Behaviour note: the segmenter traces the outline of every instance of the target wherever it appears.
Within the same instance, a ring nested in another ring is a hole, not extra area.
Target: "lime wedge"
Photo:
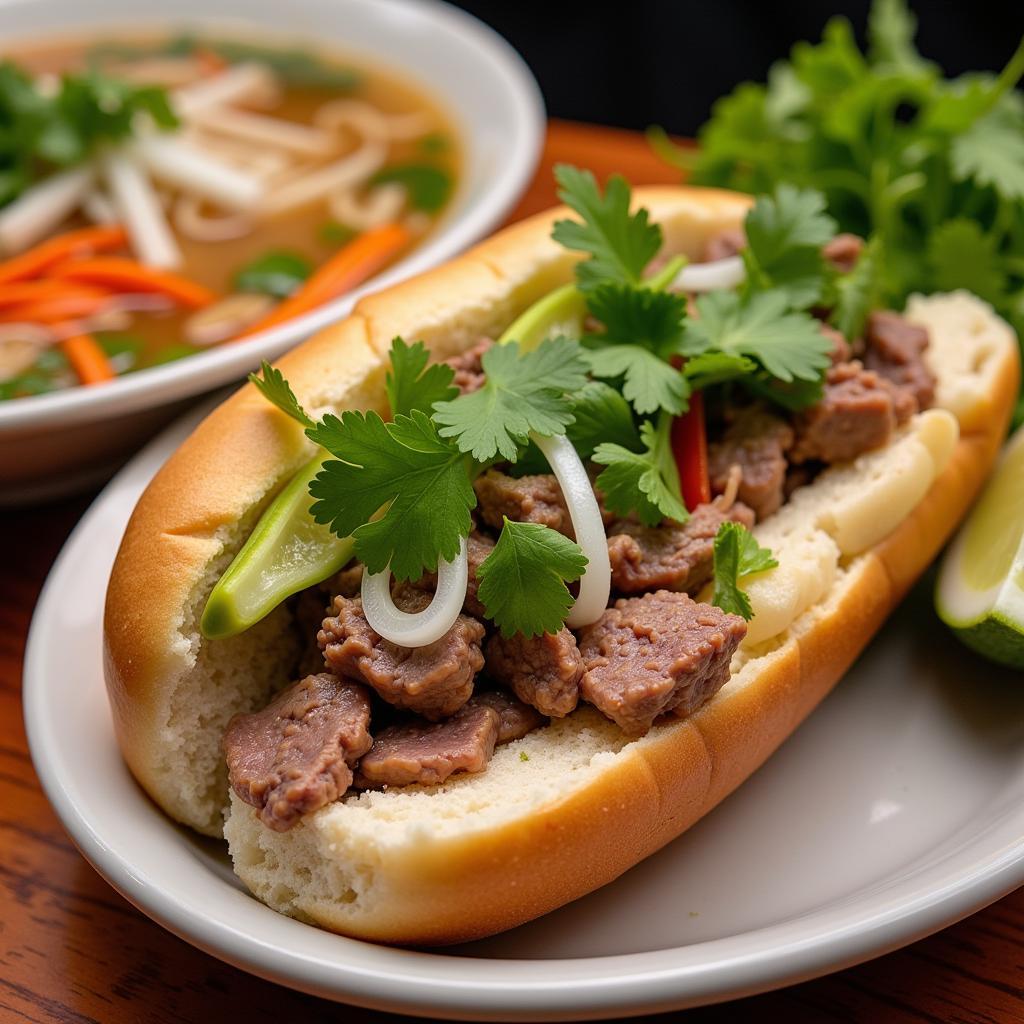
[[[994,473],[969,517],[943,560],[936,591],[936,606],[940,616],[966,644],[994,661],[1024,669],[1024,428],[1020,428],[1006,446]]]

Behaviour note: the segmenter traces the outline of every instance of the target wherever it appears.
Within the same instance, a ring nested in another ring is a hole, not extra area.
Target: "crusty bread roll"
[[[959,294],[911,300],[907,314],[930,329],[929,363],[938,378],[937,408],[914,418],[887,447],[827,471],[754,531],[776,553],[781,565],[749,583],[755,616],[726,686],[691,719],[657,726],[643,739],[627,741],[618,728],[587,707],[498,749],[484,774],[453,777],[441,786],[353,794],[308,816],[288,833],[272,832],[243,802],[228,797],[220,740],[230,715],[262,706],[291,676],[298,645],[284,607],[239,637],[213,642],[199,637],[198,620],[211,588],[277,490],[313,452],[298,427],[247,385],[209,416],[153,480],[134,512],[111,575],[105,618],[105,671],[121,748],[135,776],[169,815],[210,835],[226,834],[237,873],[254,893],[277,910],[351,935],[390,942],[439,943],[466,940],[519,924],[601,886],[682,832],[749,776],[827,693],[958,523],[991,466],[1007,425],[1020,374],[1013,332],[978,299]],[[316,414],[348,407],[385,411],[384,366],[393,336],[424,340],[440,359],[462,351],[483,334],[496,335],[537,298],[571,278],[573,257],[548,238],[562,208],[515,225],[444,267],[359,302],[353,315],[284,357],[279,363],[304,405]],[[667,252],[698,256],[711,233],[742,222],[749,200],[731,193],[676,187],[636,189],[634,197],[664,229]]]

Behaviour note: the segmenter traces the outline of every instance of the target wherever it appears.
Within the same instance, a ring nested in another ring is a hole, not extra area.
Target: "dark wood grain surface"
[[[22,720],[21,677],[25,639],[33,607],[46,574],[63,541],[91,500],[84,496],[30,511],[0,512],[0,1020],[15,1022],[145,1022],[212,1021],[376,1024],[407,1019],[327,1003],[251,977],[200,952],[162,930],[114,893],[77,853],[44,798],[29,759]],[[771,994],[691,1012],[685,1018],[694,1022],[777,1020],[800,1024],[817,1021],[982,1024],[1024,1022],[1024,889],[966,920],[903,950],[841,973]],[[603,171],[619,169],[637,183],[675,180],[673,173],[654,159],[639,136],[630,133],[558,123],[551,125],[542,167],[514,217],[551,205],[550,167],[555,161],[570,160]]]

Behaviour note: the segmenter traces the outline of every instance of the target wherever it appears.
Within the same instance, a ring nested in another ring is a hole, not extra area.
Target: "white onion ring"
[[[741,256],[732,256],[712,262],[689,264],[683,267],[672,283],[672,287],[688,292],[700,293],[735,288],[744,282],[747,273]]]
[[[407,199],[407,188],[398,182],[387,182],[372,188],[367,195],[360,199],[353,190],[344,190],[331,194],[328,198],[329,209],[335,219],[345,225],[359,231],[368,231],[398,219]]]
[[[610,594],[611,569],[604,526],[597,500],[590,479],[578,454],[570,441],[564,436],[542,437],[531,433],[531,438],[545,456],[561,488],[576,536],[576,541],[589,561],[580,582],[579,594],[566,619],[566,624],[573,629],[595,622],[606,610]]]
[[[363,573],[361,588],[363,612],[370,627],[382,637],[402,647],[411,648],[425,646],[440,639],[452,628],[464,604],[468,583],[468,548],[466,538],[461,538],[459,553],[452,562],[439,560],[435,594],[430,604],[418,613],[403,612],[396,607],[391,595],[391,573],[389,568],[375,574]]]

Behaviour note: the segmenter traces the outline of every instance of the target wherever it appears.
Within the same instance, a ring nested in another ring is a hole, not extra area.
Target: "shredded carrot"
[[[61,347],[83,385],[94,384],[113,379],[116,375],[106,354],[93,336],[88,334],[81,334],[62,340]]]
[[[109,294],[106,290],[89,285],[50,279],[22,281],[5,284],[0,283],[0,310],[13,306],[69,296],[105,296]]]
[[[52,268],[48,276],[57,279],[101,286],[115,291],[137,293],[142,292],[162,294],[179,304],[188,308],[201,308],[217,300],[217,295],[206,287],[174,273],[147,266],[131,259],[112,257],[100,257],[92,259],[69,262]]]
[[[74,320],[95,315],[111,305],[114,301],[114,297],[100,290],[77,290],[75,291],[27,302],[22,302],[0,310],[0,322],[53,324],[68,320]]]
[[[404,226],[392,223],[366,232],[349,243],[315,272],[303,286],[241,334],[240,339],[303,314],[359,285],[393,259],[411,241],[411,234]]]
[[[199,47],[194,52],[194,56],[202,67],[205,74],[212,75],[224,70],[228,66],[228,62],[222,57],[214,51],[206,47]]]
[[[70,231],[46,241],[10,259],[0,263],[0,284],[26,280],[35,277],[50,267],[67,259],[123,247],[128,243],[124,228],[119,225],[105,225]]]

